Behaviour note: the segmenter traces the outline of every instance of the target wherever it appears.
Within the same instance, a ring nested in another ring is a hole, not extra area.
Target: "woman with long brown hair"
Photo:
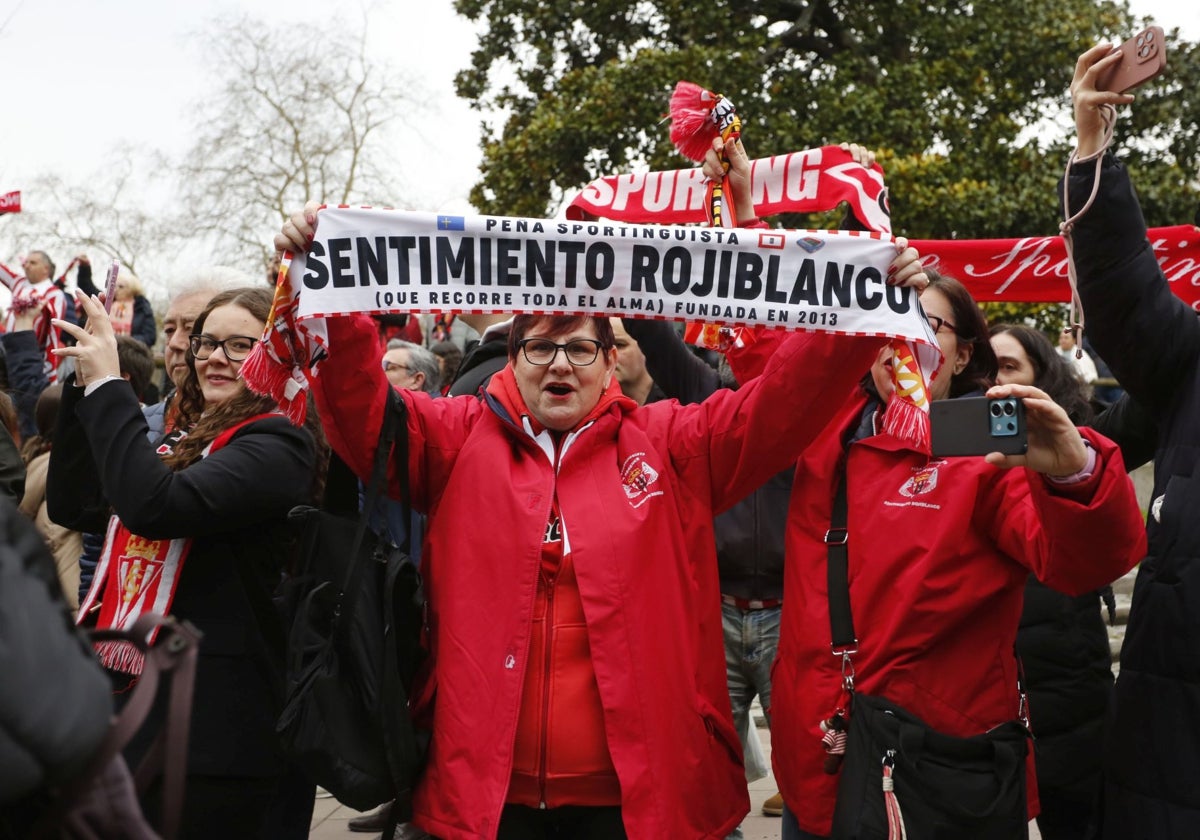
[[[49,472],[48,499],[52,519],[73,528],[108,532],[94,584],[81,606],[81,617],[94,613],[100,626],[126,627],[144,611],[163,612],[192,623],[203,632],[195,685],[183,824],[188,838],[226,837],[235,825],[241,837],[267,837],[274,827],[263,824],[285,770],[274,736],[274,722],[282,697],[283,631],[273,620],[270,597],[280,578],[287,552],[287,515],[293,506],[313,501],[318,450],[310,433],[277,413],[275,402],[249,392],[240,378],[240,366],[262,333],[272,300],[269,288],[243,288],[216,295],[194,324],[175,429],[155,444],[146,438],[147,427],[133,391],[119,376],[114,332],[99,299],[78,294],[78,304],[89,320],[86,329],[56,320],[77,342],[59,353],[74,358],[77,374],[66,384]],[[127,648],[100,646],[99,654],[119,687],[132,683],[142,664]],[[126,752],[133,765],[148,744],[135,740]],[[143,805],[153,815],[158,803],[154,786]]]

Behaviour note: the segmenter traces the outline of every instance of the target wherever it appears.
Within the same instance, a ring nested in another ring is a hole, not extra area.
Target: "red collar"
[[[486,389],[513,418],[527,417],[535,435],[540,433],[546,429],[531,413],[524,402],[515,379],[515,374],[510,363],[492,377]],[[571,431],[575,431],[592,421],[615,405],[621,410],[627,412],[637,407],[636,402],[623,394],[614,376],[596,404],[591,410]]]

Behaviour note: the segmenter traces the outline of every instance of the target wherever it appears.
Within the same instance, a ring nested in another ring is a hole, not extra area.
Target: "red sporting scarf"
[[[152,540],[134,534],[114,515],[110,519],[103,550],[87,595],[81,604],[76,620],[79,624],[95,607],[99,598],[98,629],[129,630],[143,613],[169,614],[192,542],[190,538]],[[125,642],[97,642],[95,648],[102,665],[109,669],[136,675],[141,673],[144,663],[143,653]],[[203,458],[221,448],[244,426],[272,415],[261,414],[246,419],[223,431],[203,452]],[[156,450],[160,457],[169,456],[187,433],[178,429],[166,436]]]
[[[884,233],[892,232],[882,168],[877,164],[868,169],[855,162],[850,153],[837,146],[825,146],[751,161],[752,195],[758,217],[764,217],[784,212],[822,212],[835,209],[842,202],[848,202],[856,217],[873,230]],[[705,222],[708,184],[700,168],[660,172],[638,173],[600,178],[588,184],[566,209],[567,219],[578,220],[592,216],[620,221],[669,225]]]

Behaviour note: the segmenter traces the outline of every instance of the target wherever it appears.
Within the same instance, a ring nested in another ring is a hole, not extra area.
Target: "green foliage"
[[[914,238],[999,238],[1054,233],[1058,221],[1055,186],[1073,141],[1067,92],[1077,56],[1100,39],[1118,40],[1136,28],[1123,0],[1060,0],[1052,4],[1015,0],[863,3],[846,0],[711,0],[455,0],[460,15],[487,23],[470,67],[457,75],[457,91],[480,109],[507,115],[498,136],[485,136],[481,178],[470,197],[480,212],[540,216],[555,213],[565,194],[597,177],[645,168],[666,169],[690,165],[671,146],[664,115],[675,83],[685,79],[725,94],[738,106],[748,150],[756,157],[849,140],[876,149],[888,178],[896,230]],[[1174,36],[1168,74],[1140,91],[1135,106],[1122,112],[1117,146],[1135,173],[1150,224],[1176,224],[1192,219],[1197,200],[1191,176],[1200,164],[1200,104],[1186,94],[1200,88],[1200,52]]]
[[[1037,329],[1046,334],[1052,344],[1057,344],[1059,334],[1066,324],[1068,311],[1065,304],[1041,304],[1006,302],[988,302],[980,305],[989,324],[1021,324]]]

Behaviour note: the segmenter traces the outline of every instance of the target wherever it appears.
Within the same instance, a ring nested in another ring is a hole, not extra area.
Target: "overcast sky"
[[[352,0],[209,0],[205,3],[153,0],[0,0],[0,54],[5,68],[3,102],[7,123],[0,146],[0,190],[14,189],[38,172],[52,170],[70,175],[94,172],[115,140],[125,139],[179,154],[189,146],[188,109],[213,83],[191,36],[218,13],[232,10],[279,22],[282,9],[298,25],[337,25],[339,20],[357,18],[370,6],[369,47],[373,55],[395,64],[439,105],[425,123],[436,141],[411,144],[412,164],[404,174],[426,199],[426,210],[457,199],[465,201],[479,159],[477,119],[453,94],[452,77],[468,63],[473,38],[471,26],[452,12],[450,0],[395,0],[371,3]],[[1168,28],[1178,24],[1191,38],[1200,38],[1200,3],[1195,0],[1134,0],[1134,9]]]
[[[190,142],[189,107],[216,84],[197,47],[195,34],[221,12],[239,12],[265,20],[311,26],[337,26],[342,20],[358,20],[369,5],[368,50],[376,58],[391,64],[438,107],[425,114],[426,132],[405,151],[405,180],[421,191],[429,210],[455,199],[464,200],[477,173],[477,117],[453,95],[452,76],[468,64],[473,42],[471,25],[453,13],[449,0],[373,2],[292,0],[286,3],[257,0],[182,2],[167,0],[0,0],[0,51],[5,69],[2,101],[7,123],[0,142],[0,190],[15,189],[39,171],[87,175],[103,163],[105,153],[120,139],[181,155]],[[277,16],[286,8],[287,21]]]
[[[95,171],[118,141],[131,141],[178,156],[190,146],[189,106],[213,88],[215,79],[195,45],[195,34],[218,13],[234,11],[265,19],[305,26],[337,26],[340,21],[360,19],[369,6],[369,52],[393,65],[437,106],[419,120],[420,134],[403,150],[405,199],[416,209],[467,211],[466,195],[478,172],[478,117],[453,95],[453,74],[467,66],[474,41],[471,27],[452,12],[450,0],[236,0],[181,2],[171,0],[0,0],[0,51],[5,69],[2,102],[7,124],[0,138],[0,192],[17,188],[40,172],[55,171],[71,181]],[[1200,3],[1196,0],[1134,0],[1133,9],[1169,29],[1177,24],[1191,39],[1200,39]],[[38,198],[27,194],[23,203],[32,210]]]

